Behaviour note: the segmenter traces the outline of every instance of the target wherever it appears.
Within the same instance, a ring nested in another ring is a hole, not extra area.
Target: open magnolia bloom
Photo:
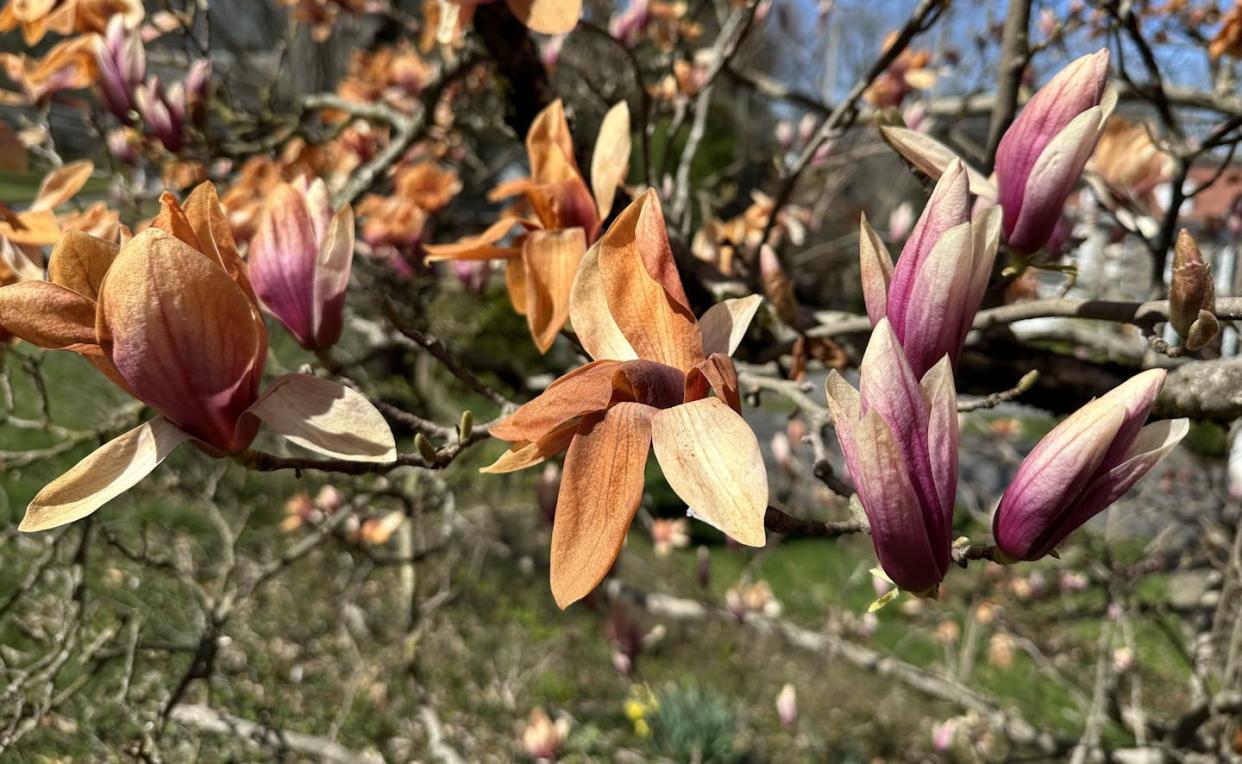
[[[333,215],[330,194],[324,181],[319,178],[309,185],[301,177],[292,183],[281,183],[272,192],[256,234],[250,245],[248,274],[261,303],[282,323],[303,347],[316,351],[327,350],[339,340],[343,329],[343,313],[354,251],[354,218],[352,208],[347,204]]]
[[[642,496],[645,466],[651,446],[670,486],[698,517],[743,544],[762,547],[768,494],[766,474],[757,439],[741,416],[737,374],[730,357],[740,342],[762,298],[755,296],[718,303],[696,322],[675,267],[657,195],[650,191],[629,206],[585,257],[573,289],[570,310],[575,331],[593,361],[555,381],[546,391],[490,430],[513,446],[484,472],[501,473],[527,468],[568,449],[555,515],[551,554],[551,585],[556,602],[563,608],[586,595],[604,578],[619,553]]]
[[[855,390],[835,371],[830,372],[826,383],[827,399],[845,461],[870,525],[874,546],[883,570],[900,589],[919,595],[933,595],[951,565],[952,521],[957,485],[959,431],[953,373],[946,355],[920,379],[916,377],[887,318],[882,318],[876,325],[860,366],[860,390]]]
[[[235,455],[250,447],[261,422],[296,444],[332,457],[383,463],[395,460],[395,441],[385,420],[363,395],[332,382],[303,374],[283,375],[260,394],[269,340],[258,305],[213,186],[204,183],[191,194],[184,208],[167,193],[153,226],[121,246],[76,231],[65,234],[52,253],[47,281],[23,282],[0,289],[0,326],[40,347],[78,352],[123,390],[155,410],[160,415],[108,443],[40,491],[29,505],[21,530],[42,530],[81,519],[141,480],[187,439],[209,456]]]
[[[1019,466],[992,519],[997,549],[1009,560],[1037,560],[1051,553],[1072,532],[1120,498],[1177,446],[1190,430],[1188,419],[1163,420],[1144,426],[1168,374],[1164,369],[1151,369],[1136,376],[1075,411],[1042,439]]]
[[[573,143],[561,101],[557,100],[538,114],[526,138],[532,177],[504,183],[491,191],[492,201],[522,195],[525,208],[505,210],[500,220],[483,233],[452,244],[427,246],[428,261],[506,259],[506,281],[513,308],[526,319],[540,352],[548,351],[569,317],[569,292],[587,247],[596,239],[602,221],[611,209],[617,187],[625,180],[630,152],[630,122],[627,104],[620,102],[606,114],[597,139],[592,166],[593,196],[582,176],[574,157]],[[523,230],[508,246],[501,243],[515,228]]]
[[[65,37],[80,31],[102,33],[113,16],[118,15],[124,19],[126,26],[133,27],[141,22],[145,14],[142,0],[9,0],[0,11],[0,32],[7,32],[20,27],[26,44],[32,46],[39,42],[48,31]]]

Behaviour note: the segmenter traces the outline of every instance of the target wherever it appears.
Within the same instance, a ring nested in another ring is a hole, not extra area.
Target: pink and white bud
[[[952,520],[957,484],[959,430],[953,376],[948,357],[944,357],[918,381],[887,318],[879,319],[861,363],[860,390],[854,390],[836,371],[830,372],[826,385],[828,401],[847,468],[870,524],[873,543],[883,571],[901,589],[919,595],[933,595],[951,564]]]
[[[993,527],[997,548],[1012,560],[1037,560],[1049,554],[1072,532],[1122,496],[1170,452],[1189,431],[1188,419],[1165,420],[1144,426],[1167,375],[1166,370],[1156,369],[1141,373],[1070,415],[1037,444],[1019,467],[994,516]]]
[[[303,179],[291,184],[281,184],[274,189],[251,244],[248,273],[256,293],[264,305],[290,332],[301,345],[311,350],[327,350],[340,338],[343,328],[343,312],[354,252],[354,218],[352,208],[347,204],[333,216],[327,187],[321,179],[307,186]]]
[[[134,104],[148,130],[154,134],[169,152],[176,154],[184,147],[185,137],[185,116],[184,89],[180,82],[166,91],[159,79],[154,77],[134,91]]]
[[[787,728],[792,728],[796,725],[798,717],[798,709],[796,688],[790,683],[786,683],[782,688],[776,699],[776,709],[782,725]]]
[[[1108,84],[1109,51],[1102,49],[1096,53],[1081,57],[1067,66],[1033,96],[1003,136],[998,148],[995,167],[1000,202],[1004,215],[1003,228],[1006,242],[1015,253],[1030,256],[1044,246],[1060,217],[1065,201],[1090,157],[1116,102],[1116,93]]]
[[[103,36],[98,38],[96,45],[96,60],[98,65],[100,90],[104,103],[115,116],[127,125],[133,124],[135,105],[134,93],[146,78],[146,65],[145,50],[140,36],[127,30],[123,16],[118,14],[112,17]]]
[[[895,266],[882,241],[864,218],[860,227],[860,260],[863,290],[868,314],[873,325],[887,317],[917,379],[922,377],[946,354],[954,365],[985,294],[998,244],[1000,224],[995,208],[984,209],[971,219],[969,180],[966,168],[960,160],[953,160],[939,179]]]

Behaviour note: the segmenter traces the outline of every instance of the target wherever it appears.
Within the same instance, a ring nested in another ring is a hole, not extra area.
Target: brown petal
[[[691,510],[694,516],[719,529],[740,543],[752,546],[763,546],[765,542],[764,518],[768,499],[767,477],[758,442],[752,430],[738,414],[719,399],[707,398],[659,412],[652,419],[652,440],[657,459],[668,483]]]
[[[523,222],[519,218],[503,217],[479,235],[467,237],[453,243],[425,246],[428,263],[444,260],[479,260],[513,256],[514,252],[512,247],[499,246],[498,243],[507,236],[514,227]]]
[[[644,360],[636,360],[622,363],[613,376],[613,401],[639,402],[660,409],[669,408],[683,402],[686,380],[685,375],[678,369],[656,362]]]
[[[535,185],[573,181],[581,182],[581,176],[574,157],[573,141],[565,115],[562,101],[558,98],[542,110],[532,123],[526,138],[526,144],[531,166],[531,179]],[[521,2],[530,0],[516,0]]]
[[[551,550],[551,586],[556,602],[562,609],[588,594],[603,580],[619,553],[642,497],[644,472],[651,441],[651,424],[655,409],[638,403],[621,403],[610,409],[602,418],[597,415],[583,420],[566,456],[554,523]]]
[[[602,238],[598,257],[608,308],[620,331],[641,358],[687,370],[703,359],[701,335],[684,294],[668,242],[658,198],[653,191],[649,191],[625,210]]]
[[[512,307],[518,315],[525,316],[527,312],[527,271],[524,259],[519,249],[516,254],[508,258],[505,265],[505,275],[506,287]]]
[[[540,34],[556,35],[566,33],[574,29],[581,15],[582,7],[582,0],[506,0],[511,12],[529,29]]]
[[[94,166],[90,160],[80,160],[65,165],[51,172],[44,178],[37,195],[30,207],[31,211],[51,210],[68,201],[81,190],[93,172]]]
[[[702,336],[703,353],[708,356],[718,353],[731,357],[744,337],[763,299],[760,295],[751,295],[746,297],[726,300],[714,305],[705,312],[698,322],[699,330]]]
[[[61,228],[55,214],[48,210],[37,211],[34,210],[5,216],[5,221],[0,222],[0,236],[17,245],[40,246],[54,245],[61,235]]]
[[[576,273],[586,248],[584,231],[580,228],[552,231],[533,231],[524,240],[522,260],[524,264],[526,293],[525,312],[532,335],[540,352],[546,352],[552,345],[568,318],[570,293]]]
[[[364,395],[340,384],[306,374],[286,374],[274,380],[269,389],[249,410],[272,430],[304,448],[329,456],[360,462],[390,463],[396,459],[395,437],[385,419]]]
[[[706,398],[709,388],[715,391],[716,395],[737,412],[741,412],[741,403],[738,379],[736,369],[731,359],[721,353],[714,353],[687,373],[684,399],[687,403]]]
[[[490,474],[501,474],[521,470],[540,463],[568,448],[580,424],[580,418],[574,418],[565,422],[535,441],[516,443],[493,463],[487,467],[481,468],[480,472]]]
[[[14,284],[0,289],[0,326],[18,337],[39,347],[87,353],[99,353],[95,330],[96,316],[96,301],[67,288],[47,282],[33,281]]]
[[[605,409],[612,397],[614,372],[619,365],[617,361],[596,361],[581,367],[558,379],[540,395],[522,406],[506,419],[492,427],[490,432],[494,437],[511,442],[524,442],[537,440],[569,419]]]
[[[185,214],[202,247],[202,251],[220,263],[226,272],[257,306],[257,301],[244,264],[239,252],[224,208],[213,183],[205,182],[194,189],[185,202]]]
[[[600,242],[598,242],[588,250],[580,264],[570,296],[570,319],[579,341],[590,356],[596,360],[609,359],[623,361],[637,358],[637,353],[625,338],[608,308],[607,298],[599,265]]]
[[[30,503],[19,527],[24,532],[42,531],[69,523],[87,516],[143,479],[189,436],[164,418],[156,418],[116,438],[98,449],[41,490]]]
[[[160,198],[161,210],[152,222],[151,227],[164,231],[187,245],[196,252],[207,254],[180,203],[175,196],[169,193],[163,193]],[[218,263],[218,259],[212,258]]]
[[[599,218],[604,219],[612,209],[616,190],[624,181],[628,171],[631,151],[630,115],[627,103],[621,100],[608,111],[601,124],[591,162],[591,181]]]
[[[93,300],[97,299],[103,280],[119,250],[119,245],[78,231],[67,231],[53,249],[48,268],[48,280]]]

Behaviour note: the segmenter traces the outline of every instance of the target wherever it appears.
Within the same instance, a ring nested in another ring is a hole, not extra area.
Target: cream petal
[[[703,353],[706,357],[717,353],[727,356],[732,356],[744,337],[763,300],[760,295],[750,295],[742,298],[730,299],[715,304],[708,309],[699,320],[699,330],[702,336]]]
[[[20,530],[28,532],[51,529],[86,517],[139,482],[190,436],[163,418],[156,418],[108,442],[41,490],[32,500],[20,525]]]
[[[266,393],[248,410],[272,430],[304,448],[332,457],[362,462],[389,463],[396,459],[395,439],[388,424],[367,398],[357,391],[334,382],[304,374],[289,374],[276,378]]]

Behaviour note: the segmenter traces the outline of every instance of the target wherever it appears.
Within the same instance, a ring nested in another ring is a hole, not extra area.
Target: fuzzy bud
[[[1214,286],[1210,268],[1203,258],[1196,241],[1187,230],[1181,229],[1175,245],[1170,293],[1170,322],[1183,339],[1186,349],[1193,351],[1200,349],[1210,342],[1218,333],[1219,325],[1213,313],[1215,301]]]

